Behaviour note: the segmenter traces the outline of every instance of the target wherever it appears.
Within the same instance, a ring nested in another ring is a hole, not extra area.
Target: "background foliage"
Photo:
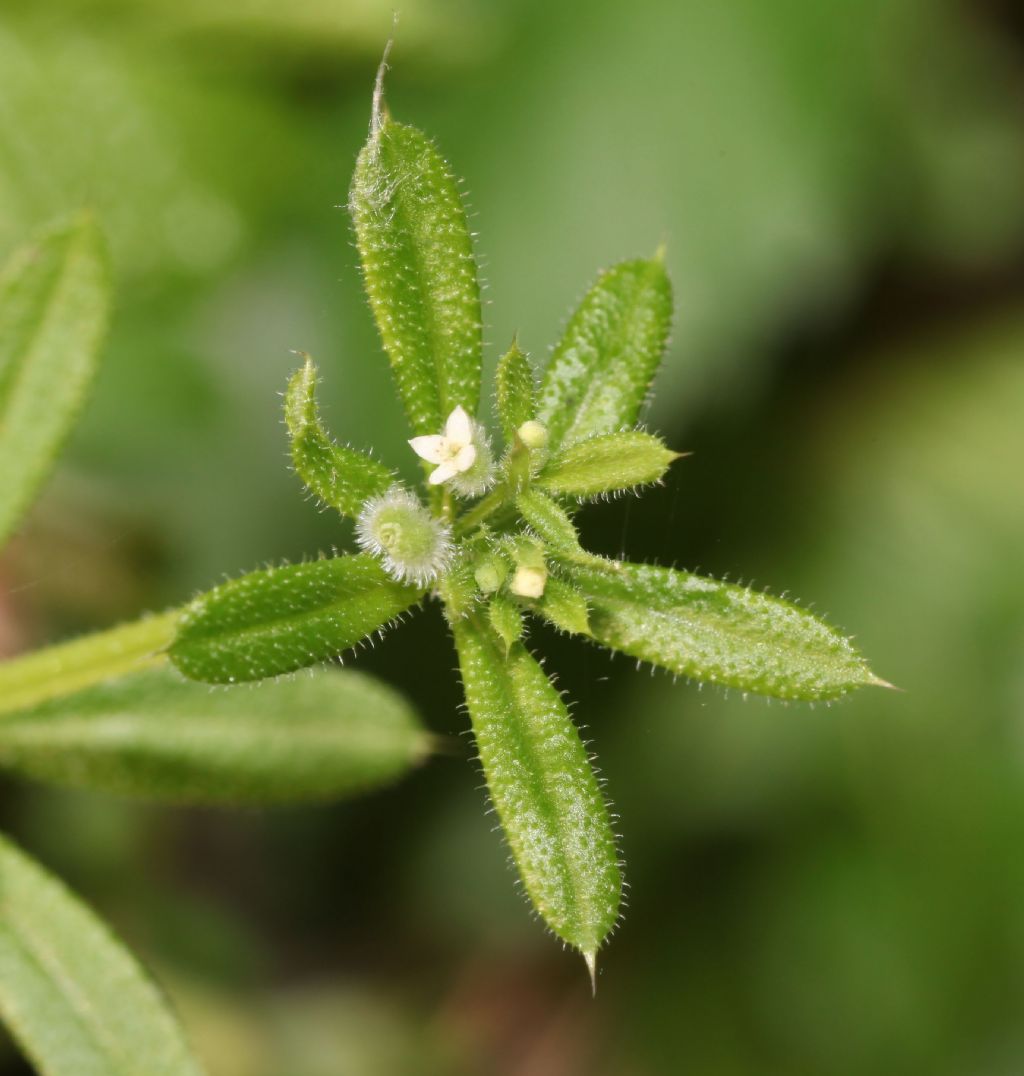
[[[633,899],[592,1003],[581,967],[528,922],[475,787],[443,635],[423,617],[360,660],[414,697],[447,745],[442,756],[396,788],[350,804],[254,813],[165,808],[5,783],[0,793],[3,826],[92,903],[161,974],[212,1072],[229,1076],[444,1073],[816,1074],[1018,1072],[1023,1062],[1024,890],[1019,851],[1024,829],[1024,571],[1024,307],[1024,29],[1012,5],[925,0],[752,0],[563,4],[421,0],[404,4],[389,93],[395,114],[432,133],[467,182],[492,296],[486,339],[492,364],[517,329],[527,351],[551,339],[595,268],[667,245],[679,311],[651,422],[674,446],[696,450],[656,494],[586,510],[603,549],[749,578],[815,601],[906,694],[868,693],[830,709],[769,705],[650,678],[575,642],[546,638],[615,790]],[[0,644],[6,653],[172,603],[230,573],[349,540],[333,516],[312,514],[286,464],[279,395],[298,347],[315,353],[325,374],[323,403],[334,431],[415,468],[361,290],[342,203],[368,118],[369,84],[391,17],[389,3],[121,0],[8,0],[0,17],[0,254],[18,245],[35,224],[90,203],[110,234],[119,297],[105,366],[61,470],[0,565]],[[11,1052],[0,1072],[25,1072]]]

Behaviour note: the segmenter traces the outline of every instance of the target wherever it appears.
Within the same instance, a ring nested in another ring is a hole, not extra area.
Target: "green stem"
[[[40,650],[0,664],[0,714],[12,712],[51,699],[68,695],[96,683],[159,664],[166,660],[165,651],[174,637],[179,610],[171,611]]]

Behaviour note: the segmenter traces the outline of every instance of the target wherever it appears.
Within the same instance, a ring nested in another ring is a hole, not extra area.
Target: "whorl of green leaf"
[[[562,449],[546,466],[536,481],[538,486],[552,493],[583,498],[630,489],[659,481],[669,466],[680,455],[669,450],[659,438],[636,430],[598,435],[576,442]]]
[[[526,422],[535,418],[537,409],[536,390],[533,373],[528,357],[520,348],[517,341],[513,341],[511,347],[499,361],[495,375],[497,411],[506,447],[513,444],[517,430]]]
[[[550,450],[598,434],[609,433],[635,424],[661,359],[669,331],[672,311],[671,287],[661,257],[623,262],[601,274],[568,322],[562,338],[553,353],[542,382],[538,418],[547,426]]]
[[[585,555],[581,547],[576,529],[568,513],[550,497],[536,489],[532,488],[520,492],[516,500],[516,507],[525,522],[548,548],[565,556]]]
[[[814,700],[835,698],[866,684],[879,683],[849,640],[812,614],[788,602],[743,587],[661,567],[610,561],[586,566],[567,564],[564,571],[588,597],[592,636],[603,645],[693,679],[783,699]]]
[[[465,210],[454,177],[432,142],[417,129],[394,122],[376,108],[371,134],[357,161],[349,199],[368,298],[412,428],[417,435],[440,433],[447,417],[458,404],[474,415],[479,404],[482,346],[482,323],[479,282]]]
[[[537,603],[537,609],[544,619],[561,631],[573,634],[590,635],[589,616],[586,599],[577,587],[551,574],[546,581],[544,593]]]
[[[192,679],[218,683],[232,683],[260,679],[300,669],[342,653],[393,620],[422,597],[421,589],[395,582],[384,571],[377,559],[368,555],[343,556],[258,571],[227,582],[197,597],[183,612],[176,637],[168,652],[172,661],[183,674]]]
[[[116,794],[180,802],[261,804],[339,798],[393,781],[426,754],[428,739],[407,702],[393,690],[365,675],[347,670],[319,669],[298,678],[214,690],[187,680],[165,667],[131,675],[0,719],[0,766],[39,780]]]
[[[355,517],[366,499],[383,493],[395,480],[394,475],[383,465],[365,454],[336,443],[327,434],[320,419],[316,399],[317,369],[311,358],[306,355],[303,367],[295,372],[289,381],[285,399],[285,416],[290,438],[290,453],[295,471],[310,491],[324,503],[346,516]]]
[[[617,919],[622,883],[607,808],[585,750],[562,699],[538,663],[519,642],[513,645],[506,660],[502,645],[490,631],[468,618],[453,626],[469,713],[488,788],[525,888],[537,911],[559,937],[582,952],[592,968],[596,953]]]
[[[524,633],[524,618],[522,612],[516,603],[510,598],[501,594],[495,594],[488,604],[488,618],[493,629],[504,645],[504,651],[507,656],[513,644],[521,640]]]
[[[24,513],[50,469],[95,373],[109,315],[111,284],[106,249],[100,230],[92,214],[84,213],[48,229],[14,254],[0,272],[0,543],[4,542]]]
[[[0,837],[0,1017],[38,1071],[47,1076],[201,1076],[202,1069],[192,1056],[177,1021],[157,987],[105,924],[60,882],[4,838]]]

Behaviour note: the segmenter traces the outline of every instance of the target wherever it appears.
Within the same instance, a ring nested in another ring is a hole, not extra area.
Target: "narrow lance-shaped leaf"
[[[124,678],[0,718],[0,766],[40,780],[116,794],[193,803],[275,803],[338,798],[391,782],[424,757],[429,740],[407,702],[393,690],[365,675],[347,670],[319,669],[304,677],[212,691],[208,686],[184,680],[166,666]]]
[[[232,580],[196,598],[183,612],[176,638],[169,651],[172,662],[189,678],[220,684],[260,679],[303,668],[340,654],[387,624],[421,598],[423,589],[394,582],[372,555],[354,555],[266,569]]]
[[[411,425],[417,435],[439,434],[448,415],[459,405],[475,415],[479,401],[482,346],[482,326],[479,281],[465,211],[454,177],[432,142],[418,130],[392,121],[376,100],[370,138],[357,159],[349,200],[368,298]]]
[[[871,672],[850,641],[814,615],[790,603],[744,587],[670,569],[594,558],[592,565],[567,564],[564,571],[588,597],[592,635],[600,644],[687,677],[782,699],[812,700],[837,698],[859,686],[882,683]]]
[[[34,241],[15,253],[0,272],[0,543],[4,542],[24,513],[46,475],[76,415],[95,372],[109,314],[111,288],[105,245],[93,216],[85,213],[40,234]]]
[[[290,438],[290,453],[295,471],[310,491],[321,501],[346,516],[355,517],[366,499],[384,492],[395,480],[394,475],[382,464],[365,454],[336,443],[327,434],[320,419],[316,401],[317,369],[311,358],[306,355],[303,367],[290,378],[285,398],[285,415]]]
[[[569,445],[548,463],[537,480],[538,486],[552,493],[583,498],[630,489],[660,481],[669,466],[680,455],[669,450],[659,438],[641,431],[633,430],[595,436]]]
[[[561,697],[540,666],[520,643],[513,644],[506,660],[501,645],[491,632],[468,617],[453,626],[468,709],[488,788],[526,890],[536,909],[556,934],[583,954],[592,973],[597,951],[617,919],[621,894],[621,876],[607,809],[583,745]]]
[[[543,594],[537,603],[537,609],[541,616],[558,629],[573,634],[590,635],[588,607],[584,595],[573,585],[552,575],[547,578]]]
[[[189,1051],[180,1028],[159,991],[109,928],[61,883],[4,838],[0,837],[0,1017],[39,1072],[52,1076],[201,1076],[202,1070]]]
[[[522,640],[524,630],[524,617],[518,605],[510,598],[504,595],[495,594],[488,604],[488,616],[491,626],[504,645],[506,656],[513,644]]]
[[[563,556],[586,556],[581,547],[576,529],[569,515],[564,508],[543,492],[532,488],[520,492],[516,500],[517,510],[530,528],[542,541],[548,547],[559,552]]]
[[[520,348],[517,341],[513,341],[511,347],[499,361],[495,377],[497,410],[506,447],[513,444],[516,432],[524,423],[535,418],[537,410],[536,391],[533,372],[528,357]]]
[[[545,372],[540,392],[539,418],[548,428],[550,450],[594,435],[609,433],[635,424],[661,359],[669,331],[672,311],[671,288],[661,258],[622,262],[601,275],[572,316]]]

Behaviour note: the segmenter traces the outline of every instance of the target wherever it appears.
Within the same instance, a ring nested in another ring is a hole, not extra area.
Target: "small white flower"
[[[432,516],[415,495],[396,485],[383,494],[366,501],[356,521],[356,540],[361,548],[379,558],[388,574],[398,581],[426,588],[450,567],[454,551],[450,528]]]
[[[474,497],[485,491],[493,479],[493,456],[484,430],[460,405],[453,410],[447,419],[443,434],[418,436],[408,441],[416,454],[428,462],[436,465],[429,477],[428,483],[435,486],[449,481],[455,492],[465,497]]]
[[[438,485],[470,469],[477,459],[477,450],[473,436],[474,432],[472,419],[461,405],[455,408],[448,417],[443,434],[419,436],[408,441],[417,455],[428,462],[437,465],[429,478],[430,485]]]

